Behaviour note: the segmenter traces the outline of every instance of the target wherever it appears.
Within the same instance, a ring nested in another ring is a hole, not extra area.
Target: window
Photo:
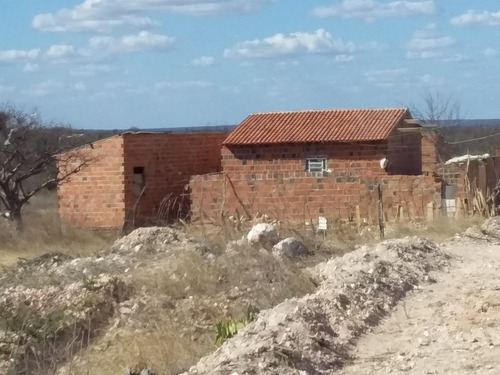
[[[306,168],[305,168],[307,172],[322,172],[326,171],[327,167],[326,162],[326,158],[322,157],[318,157],[314,158],[307,158],[306,161]]]

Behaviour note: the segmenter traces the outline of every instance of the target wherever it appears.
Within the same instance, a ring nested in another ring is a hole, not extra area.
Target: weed
[[[219,346],[223,344],[226,340],[234,336],[243,328],[253,321],[258,311],[253,305],[249,305],[246,313],[244,317],[237,319],[225,319],[217,322],[216,327],[217,334],[215,340],[215,344]]]

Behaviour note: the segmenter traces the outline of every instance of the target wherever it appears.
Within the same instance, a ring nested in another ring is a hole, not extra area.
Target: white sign
[[[318,224],[318,230],[322,230],[326,231],[327,229],[328,224],[327,223],[327,219],[324,217],[319,217]]]

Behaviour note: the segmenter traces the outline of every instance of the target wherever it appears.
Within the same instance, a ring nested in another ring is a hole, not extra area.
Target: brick
[[[58,205],[61,217],[73,224],[94,227],[121,227],[126,216],[135,203],[133,167],[140,166],[145,167],[146,193],[139,201],[136,222],[141,222],[150,218],[156,211],[162,199],[170,194],[172,203],[183,202],[182,194],[192,175],[221,171],[221,145],[226,133],[191,133],[187,134],[149,133],[140,133],[136,134],[127,134],[111,137],[93,144],[93,148],[83,148],[83,152],[94,157],[96,161],[76,175],[66,184],[61,185],[58,191],[59,201],[68,203]],[[75,205],[79,207],[79,211],[75,213]],[[86,198],[80,192],[85,192]]]

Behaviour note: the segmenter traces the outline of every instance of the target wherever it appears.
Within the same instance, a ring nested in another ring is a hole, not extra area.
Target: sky
[[[11,0],[2,2],[2,20],[0,27],[0,104],[13,106],[28,113],[36,113],[45,121],[68,124],[76,128],[101,129],[156,128],[237,124],[252,112],[339,108],[410,107],[422,108],[422,98],[432,92],[459,101],[463,118],[500,118],[500,2],[491,0],[137,0]]]

